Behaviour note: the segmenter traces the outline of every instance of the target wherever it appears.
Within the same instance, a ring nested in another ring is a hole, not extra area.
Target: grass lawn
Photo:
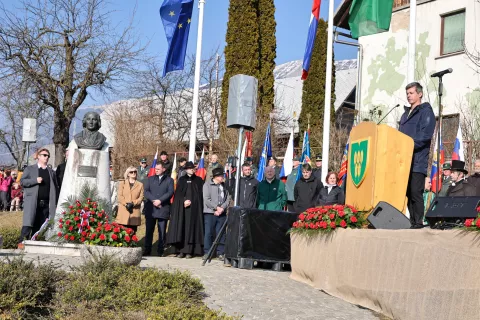
[[[5,227],[9,228],[10,227],[21,229],[22,225],[23,212],[0,212],[0,228]],[[146,217],[142,216],[142,224],[138,228],[137,232],[137,236],[139,239],[139,246],[143,246],[144,239],[145,235],[145,218]],[[156,255],[156,248],[158,240],[158,233],[157,228],[154,234],[153,242],[154,242],[152,250],[152,255]]]

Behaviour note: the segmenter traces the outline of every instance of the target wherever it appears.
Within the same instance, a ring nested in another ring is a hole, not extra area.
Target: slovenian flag
[[[452,160],[457,160],[464,161],[464,151],[462,139],[462,135],[461,126],[459,125],[456,138],[452,155]]]
[[[206,171],[204,161],[204,150],[202,150],[202,154],[197,167],[195,175],[205,180],[206,175]]]
[[[440,160],[438,163],[437,158],[437,149],[438,145],[436,142],[434,150],[431,173],[431,191],[436,193],[440,191],[442,185],[442,181],[438,181],[438,189],[437,186],[437,173],[439,169],[440,171],[439,175],[441,180],[442,171],[442,167],[445,161],[443,142],[440,136]]]
[[[155,170],[155,169],[157,162],[158,151],[158,147],[157,146],[157,150],[153,160],[152,165],[149,171],[148,176],[149,177],[154,176],[156,175]]]
[[[303,66],[303,70],[301,79],[306,81],[308,74],[310,67],[311,59],[315,42],[316,35],[319,19],[321,0],[313,0],[312,13],[311,15],[309,27],[306,47],[304,55]]]

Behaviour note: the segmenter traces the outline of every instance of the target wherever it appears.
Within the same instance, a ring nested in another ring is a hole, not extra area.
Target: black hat
[[[144,157],[140,159],[141,164],[142,163],[146,163],[147,161],[148,160]]]
[[[322,161],[322,156],[320,155],[316,155],[315,161]]]
[[[160,155],[168,155],[166,151],[161,151]]]
[[[194,169],[195,167],[193,163],[194,162],[188,161],[185,165],[185,167],[183,168],[188,169]]]
[[[178,159],[179,163],[187,161],[187,159],[183,157],[182,156],[179,160]]]
[[[463,174],[468,174],[468,172],[469,171],[465,170],[465,163],[464,161],[456,160],[452,160],[451,169],[453,171],[459,171],[465,173]]]
[[[216,168],[212,170],[212,177],[221,176],[222,176],[226,173],[224,173],[224,169],[222,168]]]

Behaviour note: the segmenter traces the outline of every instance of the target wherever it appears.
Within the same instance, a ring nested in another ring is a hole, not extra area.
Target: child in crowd
[[[10,211],[20,211],[20,205],[22,201],[23,197],[23,192],[18,182],[14,182],[12,185],[11,196],[11,204]]]

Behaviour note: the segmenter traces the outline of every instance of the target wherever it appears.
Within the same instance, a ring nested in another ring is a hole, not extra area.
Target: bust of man
[[[98,131],[101,127],[101,122],[100,115],[96,112],[89,112],[84,115],[84,117],[82,121],[84,130],[78,134],[73,137],[79,149],[88,149],[101,150],[106,140],[106,138],[103,134]]]

